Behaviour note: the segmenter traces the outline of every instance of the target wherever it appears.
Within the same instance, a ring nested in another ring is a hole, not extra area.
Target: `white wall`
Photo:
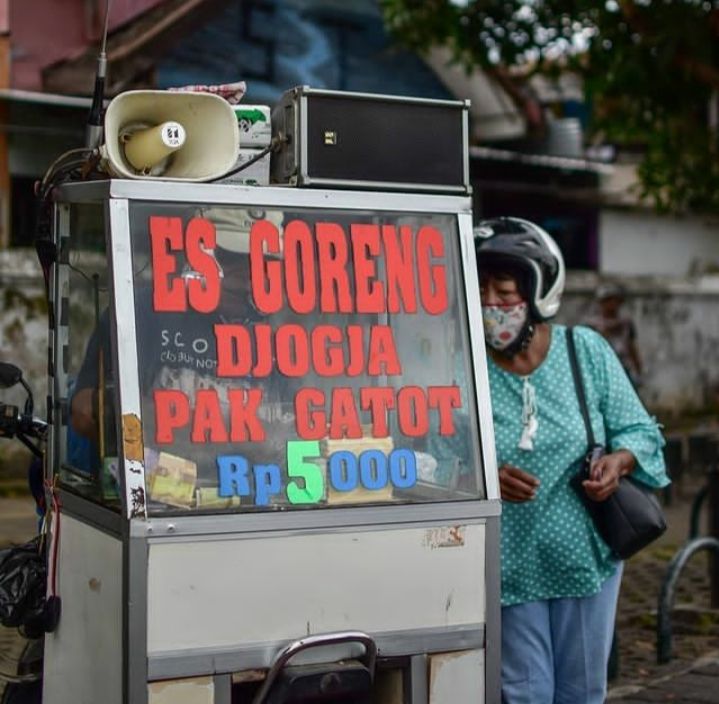
[[[678,416],[689,410],[710,410],[710,388],[719,382],[719,275],[696,277],[641,277],[633,275],[611,279],[620,281],[627,291],[624,311],[632,317],[636,325],[639,351],[645,365],[645,377],[639,393],[647,405],[654,411],[669,416]],[[559,318],[561,322],[576,324],[583,323],[594,310],[594,293],[598,279],[596,275],[572,273],[569,278]]]
[[[680,276],[705,272],[719,272],[719,218],[695,216],[676,217],[656,214],[647,210],[625,210],[603,209],[600,215],[600,249],[599,253],[600,271],[605,274],[662,275]]]

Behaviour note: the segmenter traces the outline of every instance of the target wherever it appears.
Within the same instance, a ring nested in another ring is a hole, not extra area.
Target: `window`
[[[456,215],[310,209],[292,210],[132,203],[130,212],[135,294],[135,316],[148,506],[150,512],[272,510],[375,503],[476,499],[483,494],[477,423]]]

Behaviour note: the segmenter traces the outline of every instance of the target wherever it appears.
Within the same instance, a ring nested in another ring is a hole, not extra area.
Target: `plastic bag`
[[[0,558],[0,623],[7,627],[21,627],[36,623],[44,618],[46,607],[47,574],[42,535],[25,544],[8,549]]]

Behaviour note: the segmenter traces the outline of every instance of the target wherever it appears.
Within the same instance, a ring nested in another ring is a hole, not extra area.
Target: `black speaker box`
[[[300,86],[285,92],[272,112],[273,137],[280,137],[283,145],[271,157],[271,183],[291,186],[463,194],[470,193],[468,157],[468,101],[450,101],[320,90]]]

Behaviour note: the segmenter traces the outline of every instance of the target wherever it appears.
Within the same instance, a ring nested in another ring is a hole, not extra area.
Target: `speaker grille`
[[[308,173],[314,178],[383,182],[430,184],[452,186],[464,183],[464,163],[461,107],[398,102],[318,95],[309,95],[308,100]]]

